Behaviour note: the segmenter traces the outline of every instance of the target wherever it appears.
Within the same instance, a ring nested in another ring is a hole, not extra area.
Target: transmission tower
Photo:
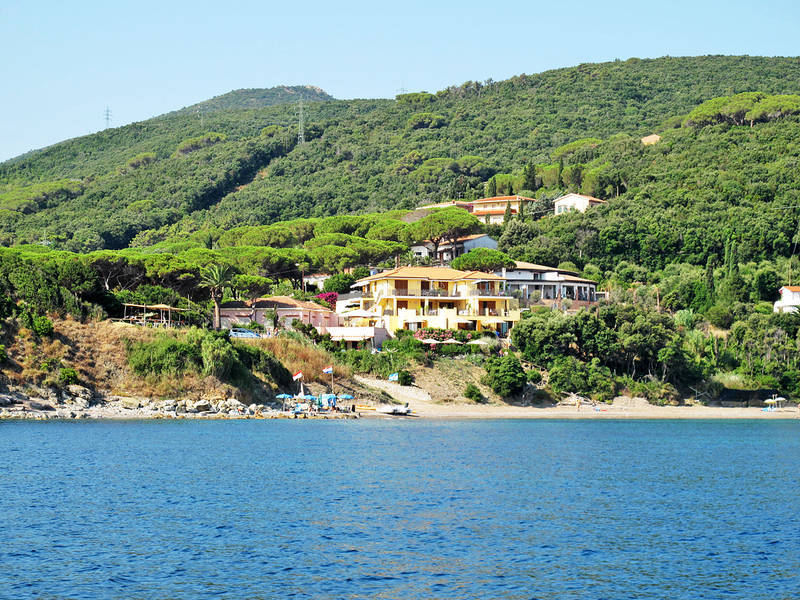
[[[304,144],[305,140],[304,131],[304,118],[302,98],[299,101],[299,111],[298,134],[298,145]]]
[[[112,114],[109,107],[107,106],[104,112],[104,116],[106,129],[109,128],[112,117]]]

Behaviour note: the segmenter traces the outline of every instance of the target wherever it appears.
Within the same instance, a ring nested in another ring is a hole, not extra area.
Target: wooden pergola
[[[182,309],[162,304],[158,304],[150,305],[123,303],[124,313],[122,321],[133,324],[169,327],[186,325],[184,320],[180,318],[181,314],[189,311],[186,309]],[[173,313],[176,313],[174,320]]]

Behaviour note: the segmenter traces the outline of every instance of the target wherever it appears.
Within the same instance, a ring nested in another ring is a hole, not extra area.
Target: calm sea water
[[[531,598],[550,599],[657,598],[800,598],[800,422],[371,421],[354,422],[278,421],[0,423],[0,598],[58,598],[191,599],[214,598]]]

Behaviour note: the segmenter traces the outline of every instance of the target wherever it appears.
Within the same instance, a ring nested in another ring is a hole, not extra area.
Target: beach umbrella
[[[768,399],[764,400],[764,403],[771,404],[775,404],[777,401],[777,399],[773,398]]]
[[[481,339],[475,339],[477,340],[472,340],[466,343],[469,345],[487,345],[489,344],[485,341]]]
[[[427,338],[420,341],[424,344],[439,344],[440,342],[441,341],[437,340],[431,338]]]
[[[325,394],[321,396],[322,401],[323,400],[328,400],[336,399],[336,396],[333,394]]]
[[[340,393],[342,394],[339,394],[338,398],[344,400],[350,400],[354,399],[354,396],[344,393]]]
[[[289,399],[293,397],[292,395],[284,393],[280,394],[279,394],[275,397],[278,399]]]
[[[462,343],[458,341],[453,338],[450,338],[441,343],[446,344],[456,344],[461,345]]]

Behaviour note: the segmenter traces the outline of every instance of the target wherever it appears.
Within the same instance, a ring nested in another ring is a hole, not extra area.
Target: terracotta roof
[[[314,311],[332,312],[333,311],[314,302],[299,300],[286,296],[273,296],[252,300],[248,303],[250,307],[265,308],[295,308]]]
[[[589,200],[590,203],[607,203],[607,201],[594,197],[582,194],[573,193],[569,193],[562,196],[556,199],[554,203],[571,196],[575,196],[583,198]]]
[[[792,292],[800,292],[800,286],[782,286],[784,287],[780,288],[781,290],[785,289]]]
[[[436,281],[486,280],[503,280],[502,277],[492,274],[475,271],[464,271],[443,267],[410,267],[406,266],[385,271],[359,280],[356,283],[368,282],[389,279],[418,279]]]
[[[469,201],[473,204],[476,204],[498,202],[504,202],[521,200],[524,201],[536,201],[532,198],[514,195],[509,196],[499,196]]]
[[[505,208],[500,208],[496,209],[492,209],[476,210],[471,213],[476,216],[495,215],[500,215],[505,214]],[[513,208],[511,210],[511,214],[517,214],[517,210]]]

